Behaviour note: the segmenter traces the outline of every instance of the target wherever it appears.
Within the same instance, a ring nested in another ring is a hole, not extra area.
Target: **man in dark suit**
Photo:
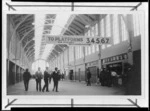
[[[105,71],[104,67],[100,73],[100,78],[101,86],[104,86],[105,78],[104,80],[105,73],[104,69]]]
[[[48,84],[50,77],[50,75],[48,71],[48,67],[46,67],[46,70],[44,72],[44,79],[45,85],[44,85],[42,90],[44,93],[44,91],[46,87],[46,92],[49,92],[48,87],[49,82]]]
[[[56,66],[55,70],[52,75],[53,80],[54,84],[53,91],[54,91],[56,87],[56,92],[58,92],[58,82],[60,78],[59,71],[58,73],[58,68]]]
[[[87,86],[90,85],[91,87],[91,80],[90,82],[91,76],[91,74],[89,68],[87,70]]]
[[[39,66],[38,70],[35,75],[36,83],[36,89],[38,92],[38,88],[40,92],[41,90],[41,85],[42,73],[40,69],[40,68]]]
[[[29,81],[31,77],[30,71],[29,73],[27,68],[26,70],[23,74],[24,85],[25,87],[25,91],[28,91],[28,87]]]

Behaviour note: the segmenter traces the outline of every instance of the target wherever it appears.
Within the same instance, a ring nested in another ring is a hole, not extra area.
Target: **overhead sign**
[[[111,37],[97,37],[99,36],[94,37],[82,36],[56,36],[48,35],[44,35],[45,39],[47,44],[62,44],[77,45],[84,45],[97,44],[101,45],[102,44],[111,44],[112,42]]]

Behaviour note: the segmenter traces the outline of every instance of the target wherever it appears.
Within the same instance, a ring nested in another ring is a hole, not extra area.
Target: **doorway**
[[[97,81],[97,67],[95,66],[91,67],[89,67],[89,69],[91,73],[91,83],[96,83]]]

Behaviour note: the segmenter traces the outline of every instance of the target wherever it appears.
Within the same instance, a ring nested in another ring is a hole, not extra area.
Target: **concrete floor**
[[[90,86],[86,86],[85,82],[73,81],[72,82],[68,80],[60,81],[59,82],[58,91],[60,92],[54,92],[52,91],[53,85],[53,80],[49,86],[49,91],[51,92],[37,92],[36,89],[36,83],[34,79],[31,79],[29,83],[29,87],[28,91],[26,91],[24,90],[24,86],[23,82],[18,83],[14,85],[8,87],[7,90],[7,94],[10,95],[124,95],[124,91],[123,88],[111,87],[109,87],[93,84]],[[43,79],[42,82],[42,88],[44,84],[44,83]]]

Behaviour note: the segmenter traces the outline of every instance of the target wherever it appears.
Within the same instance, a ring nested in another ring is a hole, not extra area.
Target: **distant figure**
[[[25,87],[25,91],[28,91],[28,87],[29,81],[31,77],[30,71],[29,73],[27,68],[26,70],[23,74],[24,85]]]
[[[56,92],[58,92],[58,82],[60,79],[60,77],[57,66],[55,69],[55,70],[52,75],[53,81],[54,82],[53,91],[56,89]]]
[[[73,78],[73,71],[71,69],[69,75],[70,75],[70,79],[72,82]]]
[[[140,95],[141,94],[141,90],[139,90],[140,85],[139,87],[137,83],[136,84],[137,79],[134,74],[135,74],[136,70],[135,69],[135,65],[132,65],[128,63],[128,67],[126,73],[127,78],[125,88],[126,88],[125,93],[125,95]]]
[[[36,85],[36,90],[39,91],[37,90],[41,91],[41,85],[42,73],[40,69],[40,67],[39,67],[37,72],[35,73]]]
[[[106,82],[107,80],[106,85],[109,87],[111,87],[112,83],[112,78],[110,69],[107,69],[106,74],[107,78],[106,76]]]
[[[48,71],[48,67],[46,67],[46,70],[44,72],[44,79],[45,85],[44,85],[42,90],[44,93],[45,89],[46,87],[46,92],[49,92],[48,87],[50,76],[49,72]]]
[[[104,80],[105,72],[104,70],[106,69],[104,67],[100,73],[100,80],[101,86],[104,86],[105,78]]]
[[[58,71],[59,79],[58,77],[59,81],[61,78],[61,74],[59,69]]]
[[[51,83],[52,73],[54,72],[50,71],[49,74],[49,83]]]
[[[89,69],[87,69],[87,86],[89,86],[90,85],[91,87],[91,80],[90,82],[91,76],[91,74]]]
[[[62,82],[64,79],[64,73],[62,73]]]

